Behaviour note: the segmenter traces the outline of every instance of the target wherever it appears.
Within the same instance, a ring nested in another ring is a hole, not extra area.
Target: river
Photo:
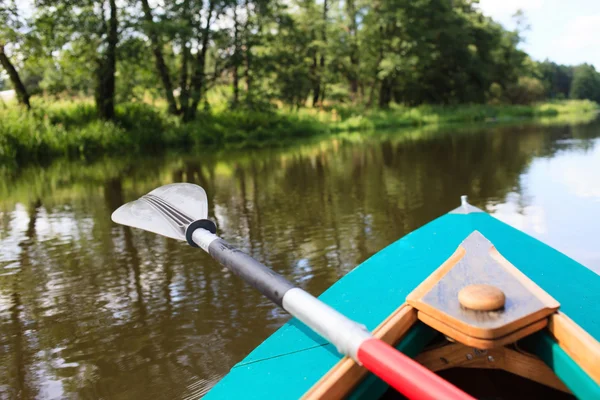
[[[411,231],[458,206],[460,195],[468,194],[470,202],[506,222],[538,238],[600,273],[600,121],[574,123],[542,121],[535,123],[416,129],[392,133],[347,134],[299,142],[275,149],[212,151],[205,154],[171,155],[140,160],[102,159],[92,162],[56,162],[49,166],[0,170],[0,398],[193,398],[206,392],[228,370],[287,320],[287,316],[201,252],[176,241],[111,223],[112,210],[162,184],[181,181],[198,183],[206,189],[210,203],[209,216],[217,222],[222,236],[316,295],[371,255]]]

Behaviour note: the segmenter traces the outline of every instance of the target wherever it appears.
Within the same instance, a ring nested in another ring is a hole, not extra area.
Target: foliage
[[[518,81],[508,87],[505,94],[508,101],[512,104],[531,104],[539,101],[543,99],[545,90],[543,83],[539,79],[525,76],[519,77]]]
[[[115,122],[103,121],[97,118],[94,105],[91,101],[78,102],[35,99],[32,111],[24,114],[17,106],[0,109],[0,163],[46,162],[55,157],[84,158],[94,158],[104,154],[121,155],[162,152],[165,148],[186,150],[208,146],[217,147],[261,146],[267,143],[276,143],[293,138],[306,137],[328,132],[359,131],[443,123],[485,121],[597,111],[597,104],[589,101],[575,101],[547,103],[534,106],[482,105],[460,106],[422,106],[415,108],[394,106],[388,111],[366,109],[354,106],[341,106],[327,110],[275,111],[220,110],[200,113],[194,121],[184,123],[177,117],[143,103],[125,103],[117,106]]]
[[[594,66],[587,64],[582,64],[574,69],[573,79],[570,91],[570,97],[576,99],[586,99],[598,102],[600,102],[600,74],[595,70]]]
[[[569,97],[573,75],[573,67],[557,64],[547,60],[539,64],[539,68],[542,80],[545,86],[546,96],[552,99],[563,99]]]
[[[287,3],[268,0],[184,0],[159,6],[147,0],[114,3],[96,0],[35,0],[33,13],[27,21],[22,18],[9,19],[12,37],[20,43],[14,50],[22,61],[19,66],[28,90],[53,95],[60,94],[94,96],[103,105],[113,97],[119,102],[165,100],[168,112],[189,121],[194,119],[197,108],[203,107],[213,87],[231,86],[227,101],[231,107],[266,112],[277,106],[300,107],[345,104],[387,108],[394,102],[404,105],[525,102],[540,100],[538,79],[543,84],[545,98],[569,98],[572,68],[548,62],[535,63],[518,46],[528,25],[523,14],[517,15],[517,30],[510,32],[487,16],[471,0],[384,0],[373,2],[362,0],[293,0]],[[109,25],[114,22],[118,29],[118,35],[112,38]],[[18,28],[25,25],[33,28],[24,37]],[[111,68],[112,47],[116,54],[116,68]],[[16,3],[11,3],[9,15],[17,15]],[[111,93],[111,75],[117,80]]]

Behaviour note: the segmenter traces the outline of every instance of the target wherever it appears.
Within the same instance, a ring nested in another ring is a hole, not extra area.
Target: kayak
[[[389,344],[474,397],[514,398],[531,397],[600,399],[600,276],[565,255],[473,206],[463,197],[461,205],[388,246],[361,264],[325,291],[319,299],[344,315],[365,325],[374,336]],[[381,379],[339,352],[335,347],[294,317],[257,347],[208,392],[205,399],[290,399],[345,398],[358,399],[397,398],[397,394]]]

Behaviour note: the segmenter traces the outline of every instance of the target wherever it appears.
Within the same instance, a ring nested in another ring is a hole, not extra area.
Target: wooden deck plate
[[[465,345],[481,349],[490,349],[506,345],[514,342],[540,330],[548,326],[548,319],[544,318],[511,333],[505,336],[493,339],[483,339],[470,336],[421,312],[418,312],[418,319],[427,325],[450,338]]]
[[[481,233],[474,231],[463,241],[454,254],[421,284],[407,296],[407,303],[429,317],[427,321],[438,321],[454,331],[456,335],[449,335],[457,340],[461,337],[469,337],[475,340],[491,341],[507,337],[512,333],[534,324],[555,312],[560,304],[505,259]],[[464,287],[473,284],[485,284],[495,286],[505,294],[506,299],[504,308],[497,311],[476,311],[466,309],[459,304],[458,292]]]

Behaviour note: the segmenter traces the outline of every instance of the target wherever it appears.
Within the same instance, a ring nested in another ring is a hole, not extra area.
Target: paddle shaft
[[[198,228],[192,234],[192,240],[222,265],[243,279],[272,301],[337,347],[339,352],[350,357],[371,371],[407,397],[413,399],[470,399],[471,397],[416,362],[370,334],[364,326],[348,318],[308,293],[292,284],[283,277],[245,253],[235,248],[222,239],[202,228]]]

